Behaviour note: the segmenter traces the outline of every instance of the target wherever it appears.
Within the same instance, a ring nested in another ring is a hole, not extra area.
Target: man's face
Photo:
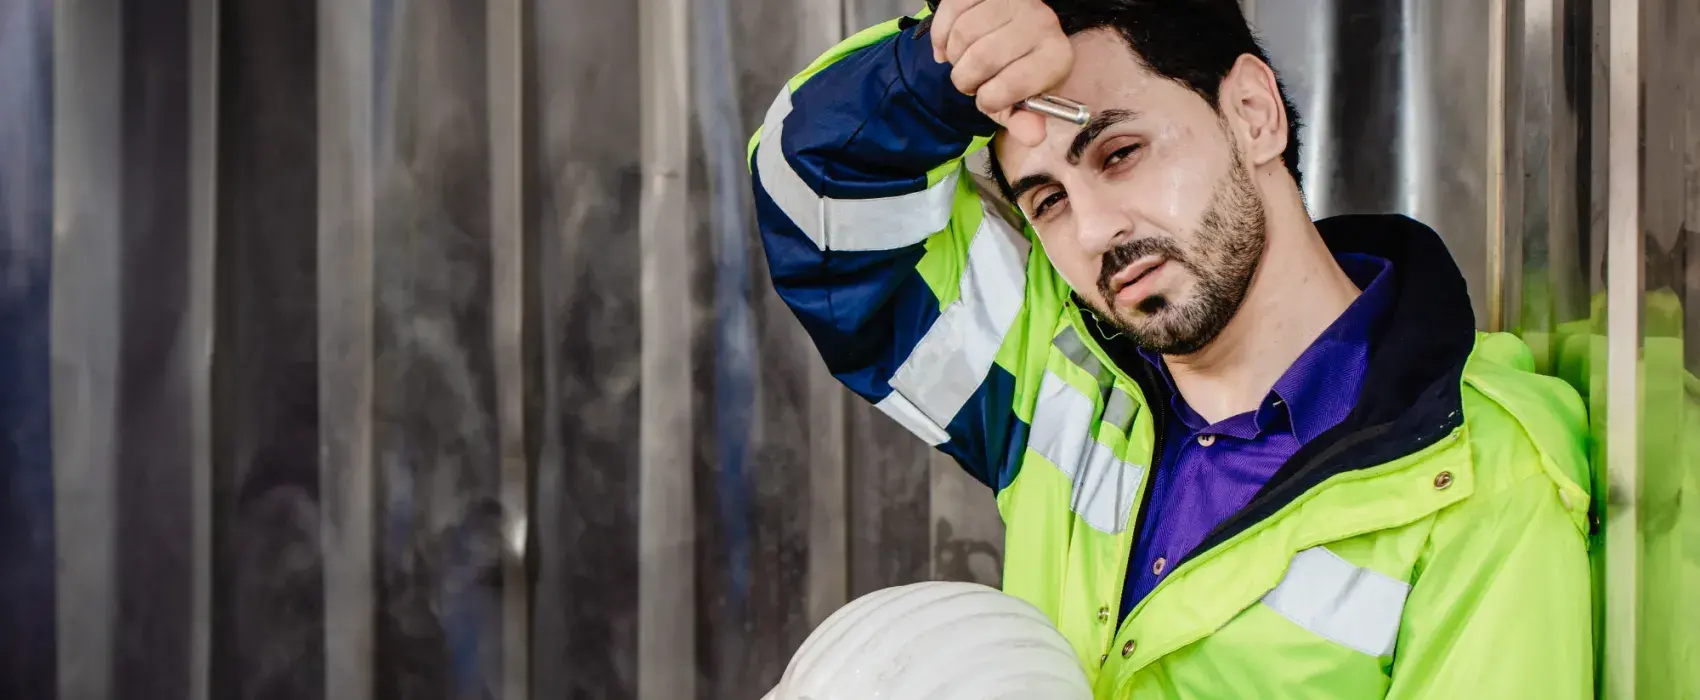
[[[1076,52],[1073,72],[1055,94],[1086,103],[1094,112],[1092,123],[1078,129],[1055,120],[1048,121],[1045,141],[1033,149],[1001,136],[993,146],[1019,206],[1032,223],[1051,262],[1098,316],[1143,346],[1167,354],[1186,355],[1205,347],[1224,328],[1244,298],[1265,248],[1264,202],[1251,180],[1224,118],[1196,93],[1143,67],[1117,35],[1108,30],[1091,30],[1071,37]]]

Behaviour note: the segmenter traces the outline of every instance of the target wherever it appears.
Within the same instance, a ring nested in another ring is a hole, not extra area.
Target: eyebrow
[[[1066,161],[1071,165],[1077,165],[1087,148],[1107,129],[1117,124],[1137,118],[1138,112],[1122,109],[1108,109],[1095,114],[1075,135],[1066,154]],[[1010,200],[1019,206],[1019,200],[1026,193],[1034,188],[1058,182],[1050,174],[1042,172],[1024,176],[1010,185]]]
[[[1067,152],[1067,162],[1071,165],[1076,165],[1087,147],[1111,126],[1136,118],[1138,114],[1132,110],[1110,109],[1098,113],[1077,132]]]

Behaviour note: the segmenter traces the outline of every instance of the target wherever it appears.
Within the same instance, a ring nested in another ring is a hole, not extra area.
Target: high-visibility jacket
[[[1346,420],[1303,447],[1246,507],[1221,524],[1121,622],[1117,607],[1169,406],[1166,385],[1124,338],[1106,338],[1046,259],[1040,239],[962,165],[991,135],[905,20],[893,20],[848,38],[791,81],[770,107],[750,153],[756,207],[775,288],[805,326],[836,378],[892,418],[948,454],[994,491],[1007,532],[1003,586],[1050,616],[1078,656],[1099,698],[1582,698],[1592,693],[1586,412],[1573,388],[1534,372],[1529,348],[1510,335],[1477,333],[1463,278],[1436,233],[1404,217],[1340,217],[1316,223],[1331,249],[1390,259],[1397,297],[1372,346],[1361,398]]]

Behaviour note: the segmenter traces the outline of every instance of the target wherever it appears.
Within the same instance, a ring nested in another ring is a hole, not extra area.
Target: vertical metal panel
[[[373,401],[374,303],[372,10],[372,0],[320,0],[318,7],[318,218],[320,482],[321,494],[320,540],[324,555],[326,700],[365,700],[374,697],[374,485],[372,417]]]
[[[1635,615],[1635,692],[1642,698],[1684,697],[1700,686],[1700,601],[1693,593],[1700,585],[1700,511],[1693,497],[1700,488],[1700,382],[1690,368],[1700,364],[1692,334],[1700,329],[1700,315],[1694,304],[1700,293],[1700,256],[1694,255],[1700,232],[1700,78],[1700,8],[1691,0],[1642,0],[1639,4],[1637,47],[1639,94],[1639,222],[1633,233],[1640,241],[1638,289],[1630,307],[1637,311],[1639,395],[1621,397],[1637,403],[1633,424],[1620,427],[1614,405],[1611,427],[1634,431],[1638,440],[1635,501],[1638,565],[1635,608],[1614,610],[1613,615]],[[1613,266],[1608,282],[1616,292],[1618,268]],[[1616,470],[1617,452],[1607,466]]]
[[[1484,103],[1487,111],[1485,147],[1481,155],[1487,182],[1483,202],[1485,211],[1484,232],[1485,298],[1476,305],[1478,309],[1486,306],[1486,318],[1478,317],[1478,325],[1494,331],[1503,330],[1506,217],[1507,194],[1513,195],[1513,205],[1521,201],[1520,193],[1512,194],[1520,182],[1507,183],[1507,162],[1516,141],[1506,136],[1508,118],[1516,118],[1518,110],[1507,108],[1508,101],[1522,104],[1507,92],[1507,71],[1520,68],[1522,37],[1520,21],[1516,38],[1509,35],[1512,22],[1508,15],[1515,11],[1521,17],[1521,0],[1488,0],[1487,94]],[[1509,50],[1508,43],[1519,47],[1517,51]]]
[[[325,697],[326,626],[320,508],[332,491],[320,488],[317,130],[316,4],[239,0],[220,2],[217,245],[213,380],[214,579],[211,695],[218,698],[313,700]]]
[[[531,501],[525,413],[528,378],[525,348],[527,258],[525,202],[525,145],[524,102],[527,6],[523,0],[487,0],[486,70],[488,83],[492,288],[490,293],[500,462],[499,492],[502,509],[502,697],[508,700],[527,700],[530,696],[529,645],[530,627],[528,559]]]
[[[689,3],[682,0],[642,0],[639,11],[643,50],[641,66],[641,119],[644,186],[639,223],[642,346],[640,380],[638,690],[639,700],[672,700],[695,697],[695,614],[692,451],[692,300],[690,295],[692,232],[686,193],[689,149]]]
[[[0,473],[7,475],[0,482],[0,697],[52,699],[57,685],[56,656],[55,551],[50,369],[50,279],[53,237],[53,4],[36,0],[0,0],[0,388]]]
[[[1438,230],[1460,264],[1473,300],[1479,325],[1489,323],[1488,208],[1500,191],[1498,173],[1489,169],[1489,136],[1501,94],[1492,92],[1489,72],[1493,5],[1477,0],[1375,0],[1368,2],[1297,0],[1258,0],[1249,19],[1263,37],[1275,68],[1280,72],[1305,124],[1301,162],[1309,212],[1316,218],[1352,213],[1406,213]]]
[[[639,529],[640,342],[640,191],[644,189],[640,160],[640,60],[639,2],[570,1],[536,3],[527,111],[536,134],[528,164],[535,179],[541,370],[534,555],[537,566],[534,606],[534,693],[535,697],[630,698],[638,694]]]
[[[1001,586],[1002,574],[1004,526],[991,490],[968,474],[955,460],[940,452],[935,452],[930,459],[932,477],[929,492],[931,516],[931,579],[975,582],[995,587]]]
[[[1640,498],[1639,377],[1642,240],[1640,213],[1640,2],[1610,2],[1608,70],[1608,192],[1606,428],[1606,604],[1608,612],[1606,626],[1605,694],[1614,700],[1636,698],[1637,616],[1641,547],[1638,506]]]
[[[1591,220],[1590,201],[1595,195],[1589,170],[1581,165],[1590,162],[1592,76],[1588,69],[1596,61],[1591,36],[1593,25],[1589,0],[1512,0],[1513,13],[1508,54],[1506,171],[1503,284],[1503,327],[1518,332],[1532,347],[1540,370],[1556,373],[1563,350],[1556,342],[1561,325],[1588,318],[1589,268],[1586,229]],[[1585,383],[1569,376],[1586,393]]]
[[[119,336],[122,195],[121,4],[115,0],[87,0],[54,3],[53,178],[54,239],[51,278],[51,321],[55,535],[58,553],[57,586],[58,695],[63,698],[103,698],[113,696],[114,628],[118,610],[116,544]]]
[[[189,5],[182,1],[149,4],[83,3],[60,6],[60,73],[56,75],[57,153],[56,210],[59,230],[53,293],[55,373],[55,453],[65,460],[56,476],[60,540],[62,653],[71,658],[60,667],[62,694],[101,693],[118,689],[141,696],[181,697],[189,693],[192,651],[192,524],[190,509],[159,506],[192,501],[194,442],[193,391],[206,369],[187,349],[205,342],[204,331],[190,316],[192,267],[189,228]]]
[[[849,407],[849,445],[847,463],[855,466],[850,470],[851,536],[850,595],[852,599],[881,588],[929,579],[931,570],[930,460],[933,449],[897,426],[891,419],[860,400]]]
[[[374,694],[385,699],[488,698],[503,692],[504,584],[510,564],[502,490],[504,474],[500,401],[519,396],[500,387],[498,351],[519,352],[517,306],[503,308],[494,267],[517,259],[491,229],[495,216],[515,216],[515,206],[492,210],[493,179],[512,175],[491,170],[488,6],[456,0],[373,3],[373,202],[373,330],[372,459],[375,471],[376,608]]]
[[[162,508],[159,504],[191,502],[191,360],[183,350],[195,329],[186,327],[191,272],[188,209],[189,117],[189,5],[185,0],[124,4],[121,245],[119,313],[118,436],[116,526],[119,596],[113,686],[140,697],[183,697],[189,691],[192,526],[187,508]]]
[[[212,461],[212,367],[216,247],[218,216],[218,110],[219,6],[215,0],[194,0],[190,3],[189,50],[189,108],[188,277],[188,317],[176,350],[183,355],[180,362],[188,371],[190,443],[191,582],[189,700],[210,700],[213,611],[213,497],[214,481]]]
[[[850,556],[848,536],[849,522],[846,405],[851,400],[842,384],[818,364],[808,376],[809,483],[807,588],[805,592],[806,619],[811,627],[818,625],[849,600]]]

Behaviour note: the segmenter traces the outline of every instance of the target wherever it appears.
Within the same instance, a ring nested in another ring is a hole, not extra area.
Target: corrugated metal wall
[[[0,698],[758,698],[814,624],[851,596],[924,577],[997,581],[1002,532],[987,491],[833,382],[768,284],[749,216],[741,147],[784,80],[846,33],[914,8],[902,0],[325,0],[315,3],[256,0],[0,0],[0,524]],[[1514,329],[1532,343],[1537,364],[1587,392],[1609,499],[1599,558],[1610,696],[1665,698],[1700,685],[1693,590],[1700,578],[1700,469],[1700,344],[1684,341],[1700,321],[1700,258],[1690,253],[1699,225],[1700,14],[1688,0],[1557,0],[1310,2],[1245,1],[1306,117],[1307,195],[1316,214],[1401,210],[1437,225],[1465,269],[1483,327]]]

